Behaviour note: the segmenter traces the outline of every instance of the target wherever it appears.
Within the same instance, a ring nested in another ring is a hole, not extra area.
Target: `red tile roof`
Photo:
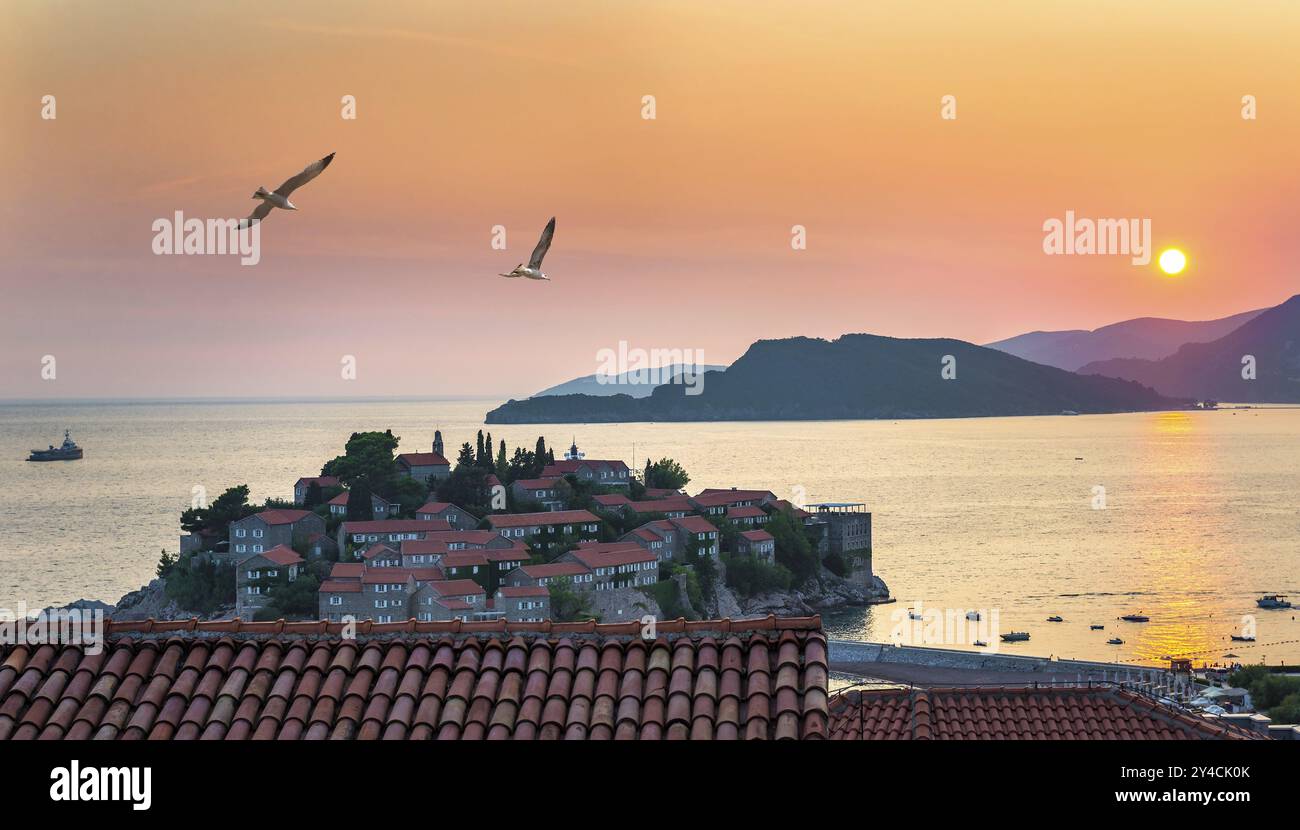
[[[288,546],[282,544],[256,555],[268,560],[273,563],[286,566],[301,563],[305,560],[298,553]]]
[[[440,596],[465,596],[485,593],[485,589],[476,582],[470,579],[455,579],[428,583],[429,587]]]
[[[848,740],[905,739],[999,739],[1022,740],[1093,739],[1164,740],[1185,739],[1247,739],[1253,736],[1226,723],[1183,713],[1141,695],[1112,686],[1092,687],[895,689],[854,690],[837,693],[831,700],[829,738]]]
[[[508,598],[549,596],[549,589],[543,586],[503,586],[498,589],[498,593],[501,597]]]
[[[774,537],[768,532],[764,530],[753,530],[740,533],[740,536],[752,542],[757,542],[774,541]]]
[[[405,584],[414,577],[410,569],[395,567],[374,567],[365,569],[360,580],[362,584]]]
[[[717,528],[707,520],[702,517],[696,516],[687,516],[681,518],[671,519],[669,520],[673,525],[691,533],[710,533],[717,532]]]
[[[638,544],[631,542],[616,542],[585,547],[580,546],[564,555],[572,557],[592,569],[599,567],[612,567],[640,562],[656,562],[656,555]]]
[[[329,575],[331,579],[352,579],[359,580],[366,569],[365,564],[360,562],[341,562],[333,564]]]
[[[527,479],[520,479],[515,481],[514,484],[526,489],[552,489],[557,487],[564,481],[562,477],[547,477],[549,478]]]
[[[317,476],[313,477],[302,477],[295,482],[295,487],[300,484],[305,484],[309,486],[314,483],[323,488],[328,487],[339,486],[340,482],[339,478],[334,476]]]
[[[346,491],[338,494],[327,502],[328,505],[342,506],[346,506],[350,497],[350,493]]]
[[[693,512],[695,508],[690,499],[684,496],[677,496],[658,499],[654,499],[638,501],[630,501],[626,503],[625,507],[639,513]]]
[[[400,553],[384,544],[380,543],[376,543],[365,550],[361,555],[364,560],[369,560],[382,555],[387,555],[401,558]]]
[[[495,528],[538,526],[562,524],[597,524],[601,520],[587,510],[566,510],[564,511],[546,511],[534,513],[512,514],[495,514],[488,517],[490,524]]]
[[[644,493],[646,499],[659,499],[674,496],[683,495],[681,491],[668,488],[645,488]]]
[[[592,500],[596,503],[604,507],[616,507],[626,505],[631,503],[629,498],[625,495],[621,494],[598,494],[592,496]]]
[[[615,471],[628,469],[626,463],[620,460],[605,460],[584,458],[573,460],[559,460],[544,467],[542,471],[542,477],[561,476],[570,473],[574,473],[584,466],[594,469],[607,468]]]
[[[349,521],[344,523],[345,533],[349,535],[359,533],[395,533],[418,532],[431,533],[451,530],[451,526],[446,521],[438,520],[395,519],[368,521]]]
[[[579,562],[556,562],[552,563],[533,565],[521,565],[520,568],[525,576],[533,579],[550,577],[571,576],[588,573],[589,569]]]
[[[294,523],[309,515],[313,515],[311,511],[298,509],[277,508],[265,510],[253,515],[269,525],[281,525]]]
[[[455,507],[453,503],[434,502],[430,501],[423,505],[415,511],[417,514],[428,513],[434,514],[443,512],[449,508]]]
[[[467,550],[449,551],[442,556],[440,562],[443,567],[450,568],[473,566],[486,566],[488,561],[485,550]]]
[[[399,454],[396,458],[397,461],[412,467],[431,466],[449,466],[448,460],[440,454],[433,452],[421,452],[419,453],[409,453]]]
[[[641,639],[641,623],[570,623],[444,622],[356,623],[356,639],[343,640],[344,624],[218,621],[110,623],[103,652],[91,656],[79,645],[0,646],[0,739],[481,739],[649,739],[824,738],[828,718],[826,643],[817,618],[744,621],[660,621],[654,640]]]
[[[766,513],[760,508],[756,506],[741,506],[737,507],[730,507],[726,513],[726,519],[736,519],[766,517]]]

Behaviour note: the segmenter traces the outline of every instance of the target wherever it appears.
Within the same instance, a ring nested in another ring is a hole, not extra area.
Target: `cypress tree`
[[[499,476],[504,474],[508,467],[506,444],[503,438],[501,439],[496,462],[496,472]]]

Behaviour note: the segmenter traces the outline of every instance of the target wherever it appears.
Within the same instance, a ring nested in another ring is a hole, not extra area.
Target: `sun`
[[[1158,260],[1159,266],[1163,272],[1169,275],[1176,275],[1182,272],[1186,266],[1186,257],[1184,253],[1176,248],[1170,248],[1161,252]]]

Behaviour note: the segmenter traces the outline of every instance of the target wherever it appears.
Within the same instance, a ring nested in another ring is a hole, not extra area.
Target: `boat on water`
[[[1090,630],[1104,630],[1105,626],[1103,625],[1094,624],[1090,626]]]
[[[973,644],[976,647],[987,647],[987,643],[981,640],[975,640]]]
[[[921,614],[913,610],[909,610],[908,615],[910,620],[924,620],[924,616]]]
[[[1142,614],[1128,614],[1120,617],[1120,619],[1129,622],[1148,622],[1150,617]]]
[[[1286,600],[1285,595],[1266,595],[1257,600],[1258,607],[1266,609],[1284,609],[1292,607],[1292,603]]]
[[[1063,622],[1063,618],[1059,616],[1054,615],[1047,618],[1047,621],[1052,622]]]
[[[1113,645],[1121,645],[1125,642],[1121,638],[1117,637],[1112,638],[1107,640],[1107,643]]]
[[[44,461],[75,460],[83,458],[83,451],[70,437],[70,430],[65,430],[65,437],[61,446],[57,448],[51,445],[46,450],[32,450],[27,461]]]
[[[981,614],[977,611],[971,611],[966,613],[965,618],[972,621],[981,621]]]
[[[1232,641],[1247,642],[1255,642],[1256,640],[1255,636],[1249,635],[1238,635],[1234,634],[1229,636]]]
[[[1017,632],[1013,631],[1006,634],[1000,635],[1002,640],[1006,642],[1011,642],[1028,641],[1031,635],[1027,632]]]

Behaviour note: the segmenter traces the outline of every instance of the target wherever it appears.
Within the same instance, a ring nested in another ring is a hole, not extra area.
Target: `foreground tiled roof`
[[[574,623],[440,622],[358,623],[355,640],[342,639],[343,624],[218,621],[111,623],[103,652],[91,656],[80,646],[7,646],[0,650],[0,739],[633,739],[820,738],[827,734],[827,653],[819,617],[743,621],[660,621],[655,640],[642,640],[640,622],[618,624]]]
[[[1092,687],[900,689],[851,690],[838,693],[831,699],[829,737],[842,740],[912,739],[1021,740],[1082,739],[1190,740],[1195,739],[1246,739],[1252,736],[1226,724],[1187,714],[1116,686]]]

